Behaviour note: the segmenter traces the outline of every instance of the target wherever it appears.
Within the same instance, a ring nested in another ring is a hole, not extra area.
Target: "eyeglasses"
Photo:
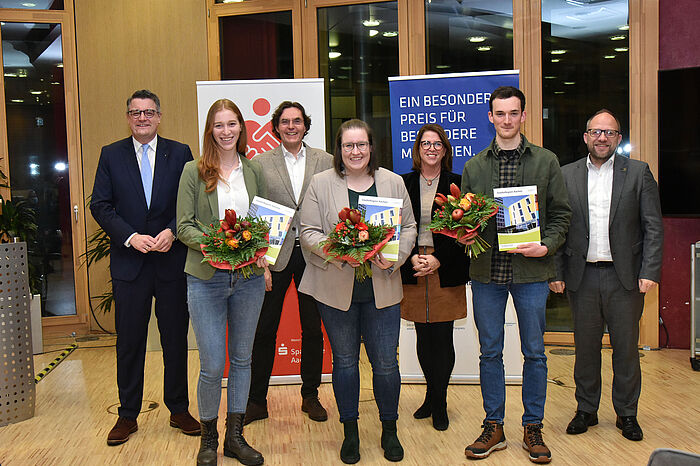
[[[152,119],[155,115],[159,113],[159,112],[153,109],[147,109],[145,110],[131,110],[127,111],[127,115],[134,119],[138,119],[142,113],[147,119]]]
[[[420,143],[420,147],[425,150],[429,150],[431,147],[438,151],[440,151],[444,146],[444,144],[440,141],[431,142],[426,140],[427,141],[421,141]]]
[[[291,120],[287,119],[281,119],[279,122],[279,126],[293,126],[291,125],[297,126],[303,124],[303,120],[300,118],[296,118]]]
[[[595,138],[596,138],[600,137],[603,133],[607,136],[605,137],[611,138],[616,137],[619,133],[620,135],[620,131],[609,129],[605,130],[599,129],[588,129],[586,132],[591,136]]]
[[[360,152],[363,152],[368,149],[369,145],[370,145],[369,142],[359,142],[357,143],[345,143],[341,144],[343,151],[348,153],[354,151],[352,150],[356,147]]]

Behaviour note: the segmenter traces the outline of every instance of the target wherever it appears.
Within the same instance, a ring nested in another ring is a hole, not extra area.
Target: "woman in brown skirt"
[[[447,236],[432,233],[428,228],[433,211],[439,208],[434,202],[436,193],[449,194],[449,187],[451,183],[461,186],[461,176],[452,173],[452,147],[443,128],[436,124],[426,124],[419,131],[412,151],[413,171],[402,175],[412,204],[415,218],[419,225],[417,241],[409,259],[401,268],[404,296],[401,306],[401,317],[415,323],[418,359],[426,380],[426,399],[413,415],[416,419],[431,417],[436,430],[446,430],[449,425],[446,405],[447,389],[455,361],[453,338],[453,321],[466,316],[466,294],[465,285],[468,280],[469,261],[463,247]]]

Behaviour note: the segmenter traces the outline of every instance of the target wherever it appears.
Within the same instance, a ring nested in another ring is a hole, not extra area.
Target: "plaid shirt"
[[[499,187],[514,187],[519,160],[524,151],[524,139],[521,137],[520,143],[517,149],[511,150],[502,150],[494,140],[497,157],[499,161]],[[511,282],[513,278],[512,261],[512,254],[504,251],[502,252],[495,249],[493,251],[491,265],[491,280],[497,284],[505,284]]]

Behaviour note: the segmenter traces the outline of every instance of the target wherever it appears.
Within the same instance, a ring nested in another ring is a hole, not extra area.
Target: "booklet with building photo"
[[[294,209],[285,206],[263,198],[255,196],[249,208],[249,215],[259,217],[268,223],[270,229],[269,236],[269,247],[265,257],[270,264],[274,265],[279,254],[293,217],[295,213]]]
[[[534,242],[539,243],[541,239],[539,220],[537,186],[523,186],[507,188],[494,188],[494,199],[501,204],[496,215],[496,220],[499,251],[508,251],[516,248],[521,244]]]
[[[366,222],[376,225],[388,225],[394,227],[395,231],[393,237],[380,251],[387,260],[395,262],[398,261],[400,231],[401,229],[401,215],[403,204],[403,199],[393,198],[366,196],[361,195],[358,199],[358,208],[363,214]]]

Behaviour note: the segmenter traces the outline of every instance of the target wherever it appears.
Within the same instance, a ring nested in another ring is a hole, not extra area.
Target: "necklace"
[[[434,177],[430,179],[426,178],[421,171],[421,176],[426,182],[428,186],[432,186],[433,181],[440,177],[440,173],[439,173]]]

